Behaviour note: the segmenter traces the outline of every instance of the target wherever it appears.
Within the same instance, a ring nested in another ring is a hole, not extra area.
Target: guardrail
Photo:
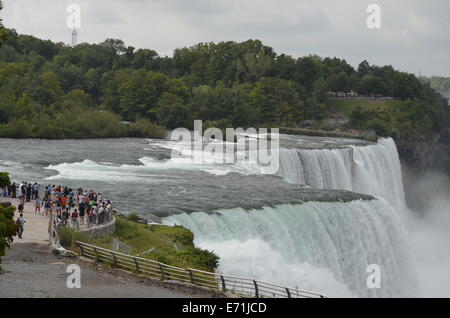
[[[315,293],[258,281],[253,279],[244,278],[203,271],[189,268],[185,269],[172,266],[152,260],[147,259],[121,253],[85,243],[77,241],[77,243],[80,248],[81,255],[112,266],[163,280],[173,280],[190,283],[201,286],[224,291],[232,291],[233,293],[247,297],[264,298],[326,298],[325,296]]]

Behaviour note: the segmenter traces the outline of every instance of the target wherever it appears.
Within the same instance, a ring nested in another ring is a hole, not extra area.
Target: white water
[[[229,210],[210,215],[203,213],[185,214],[169,217],[168,222],[182,224],[193,230],[200,246],[216,251],[221,258],[220,268],[223,272],[243,276],[255,276],[259,279],[290,285],[295,284],[301,288],[321,292],[331,296],[357,296],[361,297],[374,296],[386,297],[419,294],[406,236],[402,226],[401,216],[407,215],[400,163],[395,142],[391,139],[380,139],[377,144],[365,146],[352,146],[341,149],[281,149],[280,154],[280,169],[278,174],[289,182],[325,189],[341,189],[378,196],[379,200],[342,203],[323,203],[311,202],[301,205],[266,208],[260,211]],[[381,289],[372,290],[367,288],[366,281],[368,274],[366,270],[369,264],[382,265],[383,285]]]
[[[281,149],[280,154],[280,169],[278,174],[283,177],[289,182],[307,185],[313,188],[328,189],[340,189],[378,196],[385,199],[399,211],[405,211],[406,209],[400,161],[395,143],[392,139],[380,139],[377,144],[362,147],[357,145],[342,149],[315,149],[311,150],[293,149]]]
[[[174,215],[164,219],[168,224],[181,224],[191,229],[195,234],[197,244],[202,247],[213,250],[221,257],[219,270],[225,273],[255,278],[262,280],[322,293],[334,297],[349,297],[354,296],[367,297],[378,296],[387,297],[409,295],[414,276],[411,270],[409,257],[403,231],[399,218],[391,207],[382,200],[359,201],[346,203],[338,202],[327,203],[311,202],[299,205],[283,205],[248,211],[242,209],[222,210],[214,214],[200,213]],[[371,263],[380,265],[383,277],[382,289],[368,289],[366,282],[368,276],[367,267]]]

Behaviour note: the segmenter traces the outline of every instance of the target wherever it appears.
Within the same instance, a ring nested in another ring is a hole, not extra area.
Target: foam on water
[[[388,297],[409,295],[414,279],[403,228],[395,211],[383,200],[358,200],[346,203],[336,202],[309,202],[298,205],[283,205],[248,211],[240,208],[228,210],[220,210],[215,213],[197,213],[173,215],[164,219],[168,224],[182,224],[194,232],[197,245],[214,250],[221,258],[219,270],[227,274],[240,275],[268,281],[300,286],[332,296]],[[383,274],[383,289],[368,289],[366,282],[368,275],[366,270],[369,264],[379,264]]]

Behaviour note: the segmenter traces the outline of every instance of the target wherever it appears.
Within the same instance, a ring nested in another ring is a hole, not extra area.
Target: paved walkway
[[[20,239],[17,237],[14,238],[14,243],[49,243],[49,233],[50,219],[48,216],[44,216],[35,213],[35,201],[33,200],[30,202],[26,203],[24,208],[23,215],[26,222],[24,228],[23,239]],[[16,208],[15,216],[14,219],[16,220],[20,214],[17,209],[18,205],[18,199],[15,199],[0,197],[0,202],[11,202]],[[86,222],[84,225],[80,225],[80,229],[87,229]],[[42,206],[41,208],[42,212],[43,210]]]
[[[23,215],[26,222],[24,228],[23,239],[19,239],[18,237],[14,237],[14,243],[49,243],[49,217],[47,217],[34,213],[34,201],[25,204]],[[0,202],[10,202],[16,207],[15,218],[14,216],[15,221],[19,216],[19,213],[17,209],[18,203],[18,199],[2,198],[4,197],[0,198]]]

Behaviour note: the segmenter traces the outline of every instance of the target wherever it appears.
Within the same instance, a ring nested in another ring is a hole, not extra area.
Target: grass
[[[395,101],[383,100],[374,100],[352,99],[329,99],[330,106],[336,111],[342,113],[348,117],[350,117],[353,111],[360,107],[364,110],[383,110],[386,106]]]
[[[218,265],[218,256],[210,251],[199,249],[193,244],[194,236],[190,230],[180,226],[171,227],[162,225],[149,225],[138,223],[136,218],[131,217],[127,219],[116,215],[116,231],[112,235],[99,238],[91,239],[83,233],[76,233],[70,230],[64,230],[59,232],[61,243],[64,247],[77,250],[75,243],[76,240],[99,246],[107,249],[111,249],[112,237],[116,238],[129,245],[133,248],[132,253],[133,255],[154,260],[163,263],[173,266],[184,268],[193,268],[206,271],[214,271]]]

